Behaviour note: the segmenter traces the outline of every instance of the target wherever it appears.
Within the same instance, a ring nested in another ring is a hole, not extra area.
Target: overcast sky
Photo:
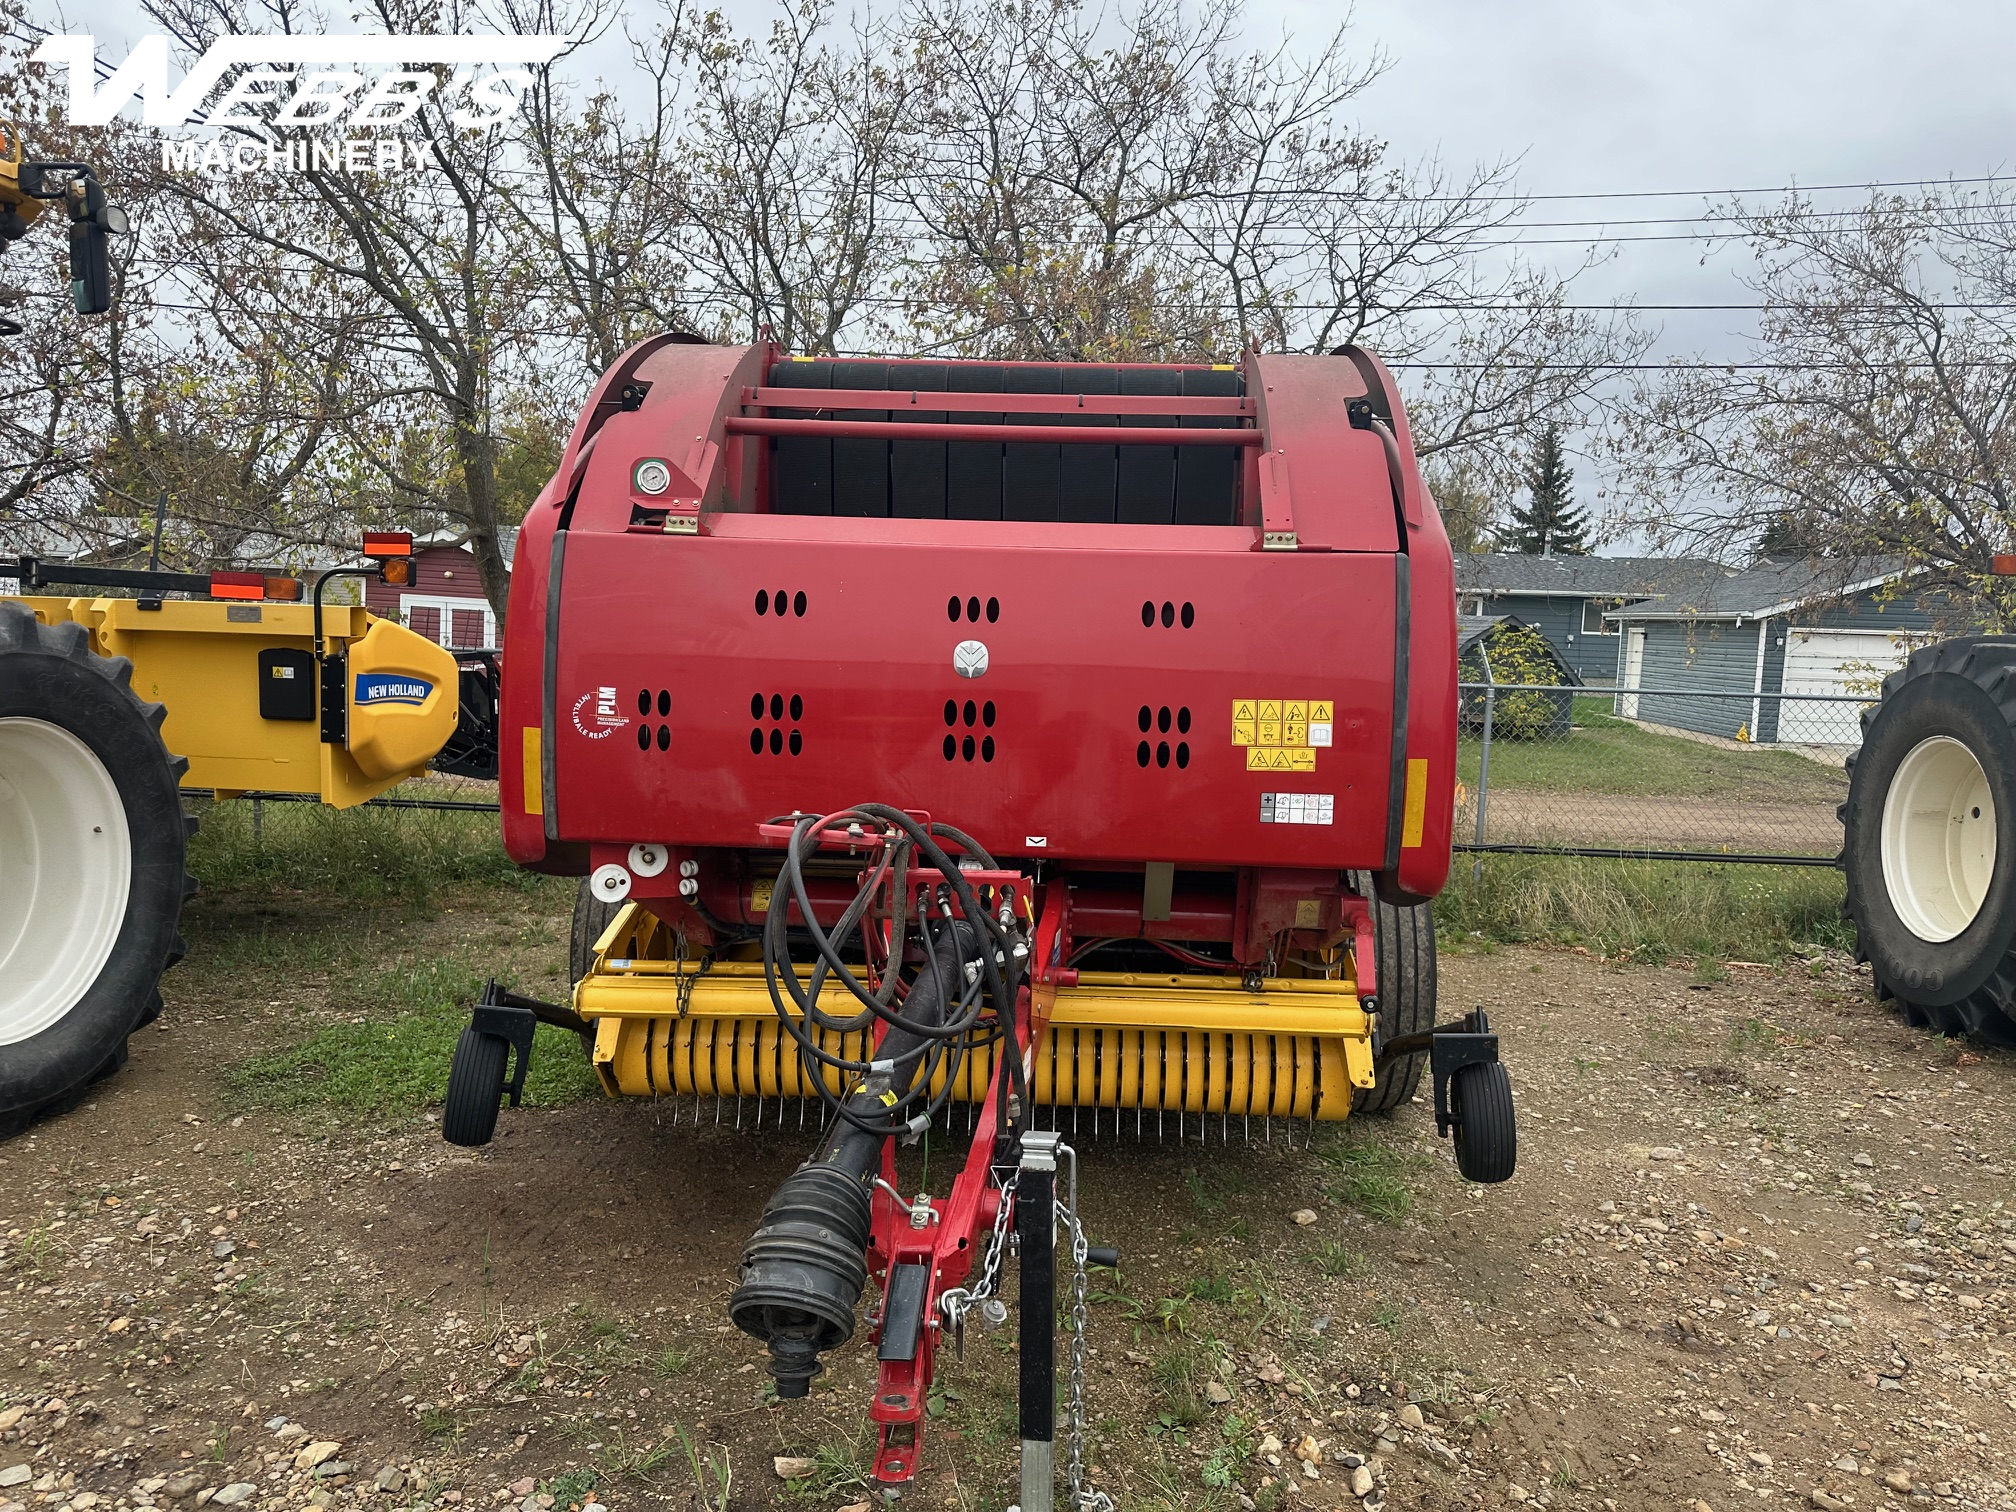
[[[1645,198],[1586,198],[1649,191],[1730,191],[1968,177],[2003,172],[2016,164],[2016,4],[1984,0],[1686,0],[1359,0],[1352,33],[1358,48],[1389,53],[1392,67],[1361,99],[1357,124],[1407,159],[1435,153],[1454,166],[1518,156],[1521,188],[1538,198],[1521,233],[1533,258],[1571,267],[1596,248],[1604,259],[1577,287],[1591,300],[1622,298],[1643,305],[1744,302],[1742,252],[1689,239],[1710,200],[1698,194]],[[1750,321],[1742,312],[1656,311],[1645,318],[1663,332],[1656,354],[1740,358]],[[143,25],[136,0],[35,0],[30,14],[43,23],[99,33],[101,59],[116,64]],[[1284,29],[1313,43],[1337,23],[1342,8],[1322,0],[1249,0],[1248,42],[1269,46]],[[771,0],[719,0],[742,26],[761,26],[775,10]],[[624,51],[613,37],[586,62],[620,69]],[[1852,206],[1867,192],[1851,188],[1816,194],[1823,206]],[[647,7],[637,6],[632,21],[648,26]],[[1596,222],[1604,225],[1541,226],[1539,222]],[[1668,224],[1622,224],[1674,216]]]
[[[1539,197],[1634,191],[1747,189],[1981,176],[2016,163],[2016,5],[1988,0],[1686,0],[1359,0],[1352,33],[1358,48],[1389,53],[1393,66],[1362,98],[1358,124],[1406,159],[1437,153],[1454,166],[1511,156],[1521,158],[1521,187]],[[1574,265],[1594,246],[1608,255],[1581,285],[1592,298],[1624,297],[1645,304],[1742,301],[1738,255],[1683,238],[1707,203],[1697,196],[1644,199],[1540,199],[1528,221],[1575,222],[1681,217],[1675,224],[1530,227],[1531,257]],[[136,0],[35,0],[30,14],[43,23],[99,33],[101,59],[116,64],[143,25]],[[1343,8],[1326,0],[1249,0],[1249,42],[1268,46],[1285,30],[1313,42],[1337,23]],[[1665,333],[1660,350],[1731,358],[1741,351],[1741,313],[1653,315]],[[775,9],[772,0],[716,0],[744,26],[760,26]],[[596,67],[621,67],[623,51],[614,38],[594,53]],[[1818,196],[1827,205],[1851,205],[1863,194],[1843,190]],[[656,8],[634,6],[636,22]]]
[[[1437,152],[1454,163],[1522,154],[1521,187],[1536,196],[1654,190],[1742,189],[1974,176],[2002,171],[2016,160],[2015,5],[1985,0],[1901,4],[1851,0],[1689,0],[1689,4],[1610,0],[1362,0],[1353,31],[1393,55],[1393,68],[1364,96],[1362,124],[1408,156]],[[1748,297],[1732,280],[1741,258],[1723,251],[1702,267],[1703,245],[1684,240],[1614,242],[1614,257],[1586,279],[1590,293],[1654,303],[1734,301]],[[1531,221],[1630,220],[1701,213],[1702,199],[1541,200]],[[1731,357],[1740,351],[1741,316],[1662,314],[1667,349]],[[1311,34],[1334,22],[1336,8],[1316,0],[1261,0],[1253,24]],[[1658,237],[1699,229],[1682,224],[1608,227],[1618,236]],[[1533,238],[1597,236],[1602,228],[1525,231]],[[1578,246],[1533,247],[1533,256],[1581,256]],[[1856,203],[1859,191],[1818,195],[1829,206]]]

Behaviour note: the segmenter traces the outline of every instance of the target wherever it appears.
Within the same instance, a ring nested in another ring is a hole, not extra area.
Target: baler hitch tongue
[[[1444,1137],[1452,1135],[1459,1171],[1468,1181],[1493,1184],[1509,1179],[1516,1167],[1516,1121],[1508,1076],[1499,1055],[1498,1037],[1481,1007],[1456,1022],[1389,1041],[1378,1052],[1381,1065],[1426,1050],[1429,1056],[1437,1131]]]

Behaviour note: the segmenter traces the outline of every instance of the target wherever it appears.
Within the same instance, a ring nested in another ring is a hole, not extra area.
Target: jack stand
[[[1015,1218],[1020,1274],[1020,1512],[1053,1512],[1055,1472],[1055,1186],[1059,1133],[1028,1131],[1022,1134]]]

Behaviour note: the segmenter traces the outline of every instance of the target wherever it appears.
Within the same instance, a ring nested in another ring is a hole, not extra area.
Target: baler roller
[[[1030,1094],[1038,1106],[1334,1120],[1348,1116],[1353,1090],[1374,1084],[1370,1023],[1349,980],[1268,979],[1256,993],[1232,978],[1083,971],[1074,986],[1057,988],[1030,1071]],[[577,1011],[598,1023],[594,1061],[608,1091],[623,1095],[787,1098],[815,1096],[794,1041],[779,1022],[758,963],[695,963],[603,955],[575,991]],[[977,1050],[961,1064],[951,1101],[971,1103],[983,1096],[993,1069],[993,1050]],[[840,1058],[863,1059],[869,1038],[821,1034],[820,1044]],[[629,949],[640,943],[630,922],[620,917],[605,939]],[[844,1091],[836,1071],[822,1072],[829,1094]],[[930,1082],[933,1096],[945,1088],[942,1069]],[[662,931],[645,931],[643,944],[665,939]]]

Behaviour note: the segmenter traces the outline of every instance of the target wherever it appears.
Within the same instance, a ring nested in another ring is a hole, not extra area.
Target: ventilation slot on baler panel
[[[751,754],[756,756],[801,755],[804,745],[802,733],[798,726],[805,710],[801,694],[759,693],[751,694],[749,707],[753,727],[748,738]]]
[[[1241,373],[1233,368],[1167,368],[1061,364],[791,359],[773,365],[765,390],[842,390],[891,399],[891,408],[812,409],[756,400],[754,417],[730,417],[729,430],[753,430],[765,420],[815,420],[835,425],[829,434],[771,434],[770,511],[783,514],[1228,526],[1242,524],[1241,459],[1243,445],[1039,440],[862,436],[845,433],[846,423],[894,421],[914,425],[988,425],[1005,432],[1024,427],[1151,429],[1244,429],[1253,440]],[[1043,408],[932,410],[928,395],[948,392],[963,396],[969,406],[976,395],[1046,396]],[[1096,407],[1104,396],[1176,400],[1168,413],[1107,412]]]
[[[1180,770],[1189,767],[1192,751],[1187,737],[1192,730],[1192,713],[1187,706],[1161,706],[1141,705],[1136,716],[1136,724],[1142,737],[1136,745],[1135,756],[1138,767],[1165,769],[1173,765]]]
[[[943,720],[947,731],[942,742],[942,755],[947,762],[959,760],[992,763],[998,747],[992,731],[996,723],[997,709],[994,701],[961,700],[949,698],[943,704]]]

